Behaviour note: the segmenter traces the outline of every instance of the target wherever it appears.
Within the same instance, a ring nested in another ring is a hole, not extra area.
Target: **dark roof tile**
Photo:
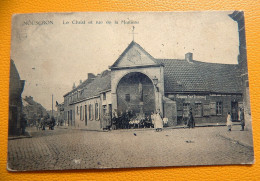
[[[242,91],[240,83],[240,70],[237,64],[227,64],[211,63],[201,62],[193,60],[192,62],[187,62],[186,60],[172,59],[157,59],[157,62],[164,64],[164,74],[165,88],[165,92],[190,92],[199,91],[208,92],[231,93],[241,93]]]

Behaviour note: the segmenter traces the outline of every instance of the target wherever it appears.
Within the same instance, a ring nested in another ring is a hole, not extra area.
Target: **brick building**
[[[168,126],[174,126],[178,124],[183,124],[190,108],[192,108],[196,123],[208,122],[206,123],[218,123],[226,121],[227,112],[231,112],[233,120],[237,120],[239,107],[243,107],[243,100],[241,82],[241,69],[239,64],[229,64],[207,63],[194,60],[192,53],[186,53],[184,60],[174,59],[155,59],[137,43],[132,41],[126,49],[109,69],[96,76],[89,74],[88,79],[68,93],[64,95],[64,111],[65,119],[69,125],[81,128],[96,129],[101,129],[105,114],[111,114],[113,109],[119,113],[132,110],[138,115],[148,115],[155,111],[160,110],[164,116],[169,119]]]

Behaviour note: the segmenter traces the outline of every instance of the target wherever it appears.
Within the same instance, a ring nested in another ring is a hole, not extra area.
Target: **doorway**
[[[238,121],[238,102],[236,101],[232,101],[231,104],[231,115],[232,121]]]

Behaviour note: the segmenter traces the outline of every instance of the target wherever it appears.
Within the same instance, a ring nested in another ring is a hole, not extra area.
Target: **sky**
[[[135,31],[134,40],[155,58],[168,59],[184,59],[185,53],[192,52],[194,60],[206,62],[232,64],[236,64],[239,51],[239,44],[237,23],[227,15],[233,13],[230,11],[207,11],[205,12],[150,12],[142,13],[138,12],[126,13],[97,13],[92,12],[84,13],[54,13],[22,14],[13,16],[12,23],[11,56],[15,63],[22,80],[26,80],[24,90],[22,96],[33,96],[34,100],[42,104],[46,109],[50,110],[52,106],[52,93],[54,97],[54,105],[57,100],[59,104],[64,101],[63,96],[72,89],[73,83],[77,86],[80,80],[86,80],[88,73],[98,74],[107,69],[112,65],[133,39],[132,30],[134,25]],[[42,24],[43,21],[50,22]]]

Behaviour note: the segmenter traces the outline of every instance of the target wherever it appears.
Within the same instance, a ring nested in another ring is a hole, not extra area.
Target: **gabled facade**
[[[160,111],[163,115],[169,119],[168,126],[174,126],[185,122],[190,108],[192,108],[196,123],[214,123],[225,122],[227,112],[231,112],[233,120],[237,120],[239,107],[243,107],[241,81],[241,70],[238,64],[234,65],[221,64],[200,62],[193,60],[192,53],[187,53],[184,60],[170,59],[156,59],[153,57],[137,43],[132,41],[125,50],[108,70],[99,75],[94,77],[90,83],[86,84],[80,88],[76,88],[64,96],[64,105],[65,115],[70,125],[81,128],[94,129],[102,129],[107,116],[111,118],[112,111],[116,111],[119,114],[130,111],[134,112],[140,118],[151,115],[154,111]],[[75,94],[78,99],[70,101]],[[78,93],[83,94],[79,100]],[[70,123],[70,119],[75,121]]]

